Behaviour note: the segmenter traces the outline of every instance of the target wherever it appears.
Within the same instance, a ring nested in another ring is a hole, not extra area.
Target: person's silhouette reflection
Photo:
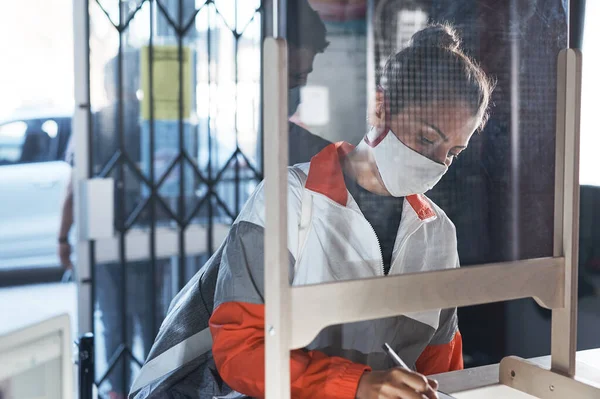
[[[288,117],[292,117],[296,113],[301,101],[300,92],[301,88],[307,84],[308,75],[312,72],[314,60],[317,54],[323,53],[329,44],[326,38],[326,27],[316,11],[311,8],[307,1],[303,0],[288,1],[287,8],[287,18],[286,39],[288,46]],[[316,154],[331,143],[321,137],[313,134],[304,128],[293,122],[289,122],[289,156],[288,161],[289,165],[307,162]]]

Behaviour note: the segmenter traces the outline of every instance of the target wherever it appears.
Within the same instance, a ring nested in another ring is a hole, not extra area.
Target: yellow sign
[[[152,62],[152,90],[153,116],[155,120],[178,120],[180,116],[180,102],[182,106],[182,119],[188,119],[191,113],[192,93],[192,66],[191,51],[189,47],[183,47],[181,55],[181,73],[180,73],[179,54],[178,46],[170,45],[153,45]],[[150,88],[150,57],[149,46],[144,46],[141,52],[140,73],[143,93],[142,104],[142,119],[150,119],[150,107],[151,103]],[[182,96],[180,96],[180,74],[182,78]]]

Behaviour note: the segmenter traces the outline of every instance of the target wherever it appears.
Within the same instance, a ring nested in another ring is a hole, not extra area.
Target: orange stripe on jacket
[[[225,302],[215,309],[210,319],[209,324],[213,340],[213,356],[220,375],[227,384],[236,391],[252,397],[265,397],[264,338],[264,305],[238,302]],[[354,363],[339,357],[330,357],[318,351],[292,350],[290,365],[292,398],[297,399],[323,397],[337,399],[354,399],[359,381],[365,371],[371,370],[368,366]]]
[[[450,371],[461,370],[464,368],[462,351],[462,338],[460,333],[458,330],[455,334],[453,340],[446,344],[434,345],[427,346],[416,362],[416,368],[419,373],[426,375],[436,374]]]

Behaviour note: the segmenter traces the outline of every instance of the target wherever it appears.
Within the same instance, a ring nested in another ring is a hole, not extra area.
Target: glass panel
[[[288,179],[288,235],[289,264],[276,266],[292,270],[291,285],[298,286],[452,269],[461,266],[552,256],[554,212],[554,176],[556,99],[556,61],[559,51],[567,46],[567,14],[563,2],[465,0],[461,1],[384,1],[333,2],[314,0],[287,3],[289,148],[291,169]],[[329,327],[319,332],[311,343],[293,355],[301,362],[314,359],[303,350],[314,350],[351,361],[356,368],[366,365],[384,373],[395,365],[381,347],[388,342],[412,369],[424,374],[443,372],[494,359],[505,350],[503,328],[505,308],[495,307],[498,324],[480,325],[484,317],[465,317],[461,325],[468,348],[463,356],[455,309],[436,309],[388,318]],[[456,348],[449,361],[432,360],[430,344]],[[485,347],[477,343],[477,334],[487,337]],[[363,377],[358,387],[369,386],[369,378]],[[388,300],[407,300],[400,292]],[[331,373],[326,383],[339,383]],[[299,373],[296,382],[306,376]]]
[[[96,376],[102,398],[124,395],[139,371],[138,362],[152,356],[151,347],[164,317],[181,318],[171,300],[191,280],[188,290],[197,288],[197,278],[206,298],[193,298],[207,311],[205,323],[212,309],[218,264],[208,260],[224,241],[237,214],[260,180],[260,142],[259,135],[260,90],[260,19],[257,12],[259,1],[239,2],[237,8],[220,2],[158,0],[142,4],[140,8],[121,7],[121,13],[91,1],[90,14],[92,31],[90,40],[92,116],[93,123],[92,160],[94,176],[113,177],[117,186],[115,192],[117,239],[124,239],[124,251],[116,243],[111,253],[96,251],[97,259],[115,258],[114,262],[96,264],[95,284]],[[116,365],[103,381],[98,381],[108,370],[112,358]],[[120,33],[110,21],[124,25]],[[149,247],[154,233],[154,254]],[[216,7],[227,7],[221,15]]]
[[[338,4],[316,0],[288,3],[287,33],[289,70],[289,163],[308,175],[305,191],[311,194],[312,214],[304,242],[287,242],[292,256],[297,260],[293,285],[298,285],[446,269],[470,265],[551,256],[553,243],[556,61],[559,51],[567,45],[566,11],[561,3],[465,1],[374,1],[370,8],[366,1]],[[290,175],[289,239],[295,240],[302,211],[304,176]],[[327,143],[340,143],[319,152]]]
[[[566,11],[560,2],[470,0],[341,2],[295,0],[287,3],[289,155],[288,215],[290,262],[291,284],[301,285],[451,268],[464,265],[546,256],[552,253],[556,55],[566,44]],[[141,361],[148,353],[158,325],[166,314],[165,331],[175,332],[181,326],[204,329],[216,306],[225,302],[264,303],[264,187],[258,184],[261,172],[260,18],[257,1],[199,1],[147,2],[139,9],[121,10],[121,22],[137,12],[121,37],[98,4],[92,2],[91,68],[95,174],[109,175],[125,171],[118,193],[127,211],[117,212],[117,226],[138,231],[159,226],[176,235],[168,244],[170,256],[148,267],[148,260],[97,266],[96,331],[98,368],[106,367],[119,348],[127,350],[100,390],[125,392],[138,369],[130,354]],[[386,340],[418,371],[428,371],[417,360],[429,342],[448,344],[456,338],[456,311],[435,311],[327,328],[307,347],[381,369],[393,365],[380,348]],[[131,217],[146,199],[158,220],[154,227],[144,210],[135,224]],[[228,388],[215,382],[207,396],[226,396]],[[190,327],[189,314],[199,315],[201,327]],[[125,315],[119,306],[123,292],[128,296]],[[425,28],[436,21],[448,21],[448,25]],[[107,319],[127,320],[119,325]],[[228,229],[241,210],[234,228]],[[305,225],[302,215],[311,212]]]

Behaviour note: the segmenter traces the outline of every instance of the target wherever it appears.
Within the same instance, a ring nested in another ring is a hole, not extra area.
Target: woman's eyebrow
[[[436,126],[426,121],[421,119],[420,122],[422,123],[433,130],[446,142],[448,141],[448,139],[446,135]]]

